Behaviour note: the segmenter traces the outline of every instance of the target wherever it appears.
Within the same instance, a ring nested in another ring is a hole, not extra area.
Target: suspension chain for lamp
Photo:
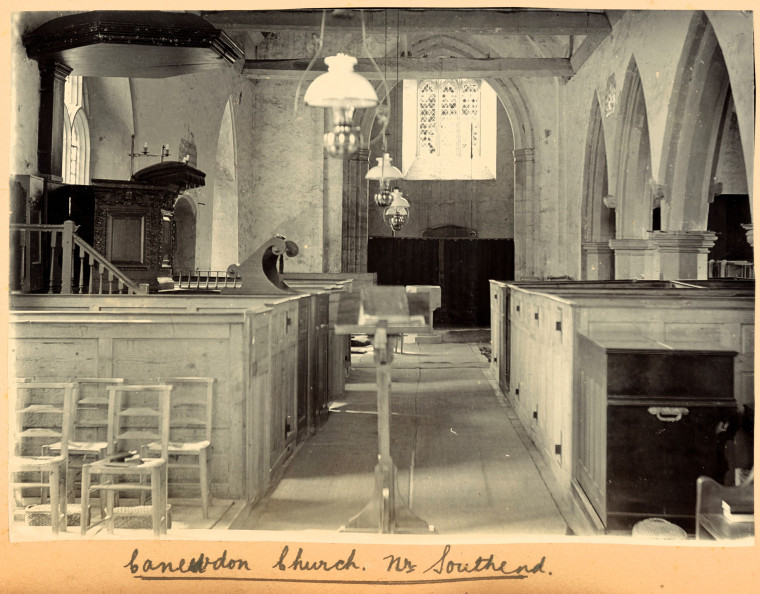
[[[326,10],[323,10],[321,22],[319,41],[317,49],[309,64],[302,74],[297,85],[294,102],[294,117],[296,116],[298,109],[300,90],[307,73],[311,70],[314,63],[320,54],[323,47]]]

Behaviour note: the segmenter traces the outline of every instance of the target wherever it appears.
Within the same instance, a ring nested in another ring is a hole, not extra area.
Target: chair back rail
[[[125,442],[132,443],[136,440],[141,442],[137,448],[157,440],[161,446],[161,458],[166,461],[168,457],[170,410],[171,406],[170,402],[173,386],[165,384],[150,384],[146,385],[107,385],[109,404],[108,440],[107,455],[113,455]],[[156,424],[141,426],[130,424],[123,425],[123,420],[128,417],[147,419],[151,417],[156,417]],[[146,396],[149,402],[134,404],[123,401],[127,394],[136,394]]]
[[[183,377],[165,377],[159,378],[159,382],[169,384],[174,386],[173,399],[174,399],[173,410],[177,410],[183,404],[186,406],[199,408],[203,407],[205,416],[203,419],[199,418],[195,424],[197,426],[203,425],[204,436],[205,440],[211,442],[213,406],[213,394],[215,378],[205,377],[181,376]],[[180,400],[182,391],[180,387],[184,384],[186,386],[196,385],[197,386],[205,386],[205,398],[201,403],[201,399],[183,402]]]

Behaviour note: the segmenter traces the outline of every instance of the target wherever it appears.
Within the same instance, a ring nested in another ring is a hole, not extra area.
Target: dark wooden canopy
[[[29,57],[39,61],[56,61],[73,69],[73,74],[79,76],[158,78],[180,75],[218,67],[222,65],[235,65],[243,56],[243,52],[222,30],[218,29],[198,15],[179,12],[145,11],[92,11],[63,16],[47,22],[22,38]]]
[[[134,173],[131,178],[133,181],[151,185],[169,187],[179,192],[187,189],[204,186],[205,184],[205,173],[180,161],[164,161],[147,167],[146,167]]]

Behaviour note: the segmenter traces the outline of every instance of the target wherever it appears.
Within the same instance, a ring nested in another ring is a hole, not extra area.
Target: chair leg
[[[162,495],[161,497],[162,486],[160,478],[161,472],[161,468],[154,468],[151,471],[150,483],[151,481],[151,495],[152,517],[152,525],[155,538],[161,535],[162,522]]]
[[[59,478],[59,504],[61,523],[61,531],[66,532],[68,527],[67,505],[68,489],[68,464],[67,460],[63,460],[60,471],[58,474]]]
[[[44,486],[40,488],[40,504],[45,504],[48,498],[48,488]],[[50,451],[49,446],[42,446],[41,451],[41,456],[50,456]],[[44,483],[46,479],[50,481],[50,476],[45,476],[45,471],[40,471],[40,484]]]
[[[16,481],[18,480],[17,471],[12,471],[9,476],[9,506],[12,510],[11,520],[15,520],[15,514],[17,510],[23,506],[23,499],[20,487]]]
[[[160,473],[161,489],[160,491],[162,500],[161,503],[161,511],[163,520],[162,525],[162,533],[167,534],[169,526],[168,503],[168,460],[164,465]]]
[[[113,489],[107,489],[106,492],[106,520],[107,530],[108,534],[113,534],[114,530],[115,521],[114,520],[115,493]],[[102,496],[102,490],[101,492],[101,498]]]
[[[89,507],[90,485],[90,466],[85,464],[82,468],[80,504],[81,504],[80,523],[80,531],[81,535],[86,535],[88,526],[87,523],[87,515],[86,511]]]
[[[50,487],[51,526],[54,534],[58,534],[59,532],[61,519],[60,516],[60,495],[59,491],[60,483],[59,475],[60,471],[60,466],[53,466],[48,473],[48,479]]]
[[[208,520],[209,514],[209,486],[207,460],[207,451],[204,447],[199,453],[199,464],[200,484],[203,518]]]

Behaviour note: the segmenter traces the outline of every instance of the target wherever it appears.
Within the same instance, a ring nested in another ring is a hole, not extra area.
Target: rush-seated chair
[[[53,533],[66,530],[67,520],[66,491],[66,474],[71,408],[77,387],[75,383],[49,382],[35,382],[20,380],[11,386],[10,396],[12,405],[11,429],[13,449],[9,458],[9,505],[15,506],[24,504],[24,493],[39,489],[39,503],[36,516],[49,516]],[[42,447],[54,441],[61,443],[58,455],[38,455]],[[49,508],[45,501],[48,491],[50,496]]]
[[[76,396],[72,404],[68,448],[68,470],[67,479],[69,502],[73,502],[74,494],[79,492],[77,483],[81,476],[82,465],[105,457],[107,452],[108,406],[107,386],[124,384],[124,378],[72,378],[71,381],[77,384]],[[62,443],[58,442],[42,448],[45,455],[60,453]]]
[[[113,533],[116,517],[144,517],[149,513],[152,517],[152,526],[155,537],[165,534],[169,525],[169,511],[167,501],[167,471],[169,424],[172,386],[164,384],[150,385],[108,385],[108,421],[107,454],[104,459],[82,465],[81,507],[86,510],[92,491],[100,491],[101,503],[105,492],[105,522],[109,533]],[[128,491],[149,492],[151,496],[151,506],[114,507],[115,493]],[[139,454],[141,447],[155,441],[160,444],[160,457],[144,459]],[[83,515],[81,525],[81,534],[86,534],[88,527]],[[99,482],[91,483],[96,476]]]
[[[210,491],[208,465],[208,456],[211,444],[213,400],[215,379],[208,377],[171,377],[158,380],[173,386],[168,452],[169,486],[178,490],[186,486],[194,486],[199,484],[203,518],[209,518]],[[142,456],[146,457],[159,455],[161,446],[157,440],[143,448]],[[185,470],[197,471],[198,477],[194,482],[188,482],[185,478]]]

